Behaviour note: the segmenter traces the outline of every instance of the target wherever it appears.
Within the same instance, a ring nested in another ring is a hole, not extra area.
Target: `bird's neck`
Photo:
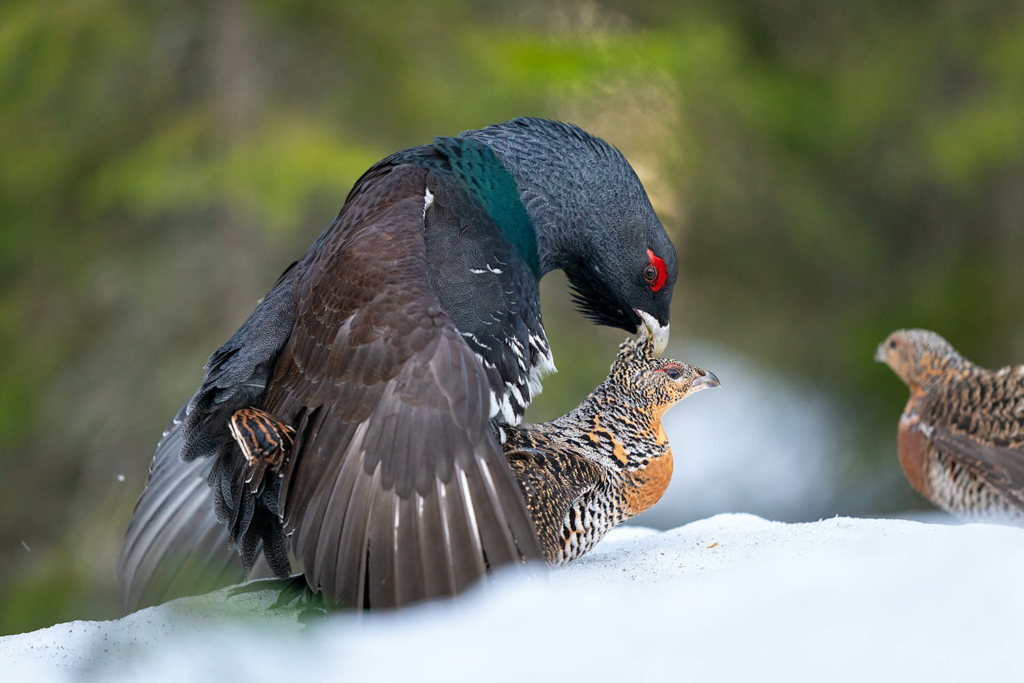
[[[445,157],[454,176],[466,189],[478,199],[508,241],[516,250],[538,279],[547,271],[543,269],[539,236],[520,197],[520,193],[514,178],[491,149],[479,142],[468,139],[439,137],[434,140],[434,148]]]
[[[583,438],[586,449],[586,457],[620,469],[633,471],[643,468],[653,460],[670,454],[667,438],[660,420],[665,411],[659,408],[638,404],[631,394],[609,380],[598,386],[575,410],[551,423],[555,430]]]
[[[588,221],[583,219],[592,209],[593,197],[580,190],[587,185],[586,173],[593,173],[610,159],[625,164],[620,154],[602,142],[574,128],[556,126],[561,133],[555,136],[540,134],[529,127],[513,127],[464,132],[462,139],[471,139],[486,144],[513,179],[520,200],[532,222],[537,248],[538,276],[554,271],[578,267],[581,253],[588,253]]]
[[[907,378],[906,382],[910,388],[912,394],[925,394],[948,385],[953,382],[964,380],[983,372],[984,370],[959,354],[953,354],[940,357],[934,356],[921,360],[916,367],[912,377]]]
[[[575,410],[565,417],[572,424],[558,427],[583,433],[575,438],[585,445],[583,455],[605,468],[609,473],[606,485],[618,492],[614,497],[621,506],[621,513],[627,519],[651,507],[661,498],[670,483],[674,466],[670,445],[661,421],[664,411],[662,407],[636,403],[637,392],[631,392],[608,381],[597,389]]]

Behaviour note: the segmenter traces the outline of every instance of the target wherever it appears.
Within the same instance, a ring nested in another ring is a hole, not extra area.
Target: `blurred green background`
[[[1024,3],[988,0],[931,2],[774,0],[415,2],[8,0],[0,6],[0,542],[0,634],[21,631],[68,619],[116,617],[113,559],[161,429],[199,383],[205,358],[233,332],[282,271],[334,217],[354,179],[374,161],[398,149],[527,113],[572,121],[618,145],[634,164],[681,255],[673,321],[674,336],[727,346],[760,366],[838,398],[855,426],[860,480],[896,473],[895,424],[907,392],[889,373],[871,362],[874,346],[894,327],[925,326],[938,330],[970,357],[985,365],[1024,362]],[[595,331],[569,310],[560,274],[545,281],[545,316],[560,374],[548,381],[531,417],[550,417],[574,405],[604,376],[621,333]],[[882,514],[922,505],[901,485],[886,499],[837,498],[832,514]]]

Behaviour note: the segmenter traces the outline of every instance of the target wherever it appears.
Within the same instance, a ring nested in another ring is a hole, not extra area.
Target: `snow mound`
[[[626,527],[615,530],[587,557],[537,580],[505,575],[457,600],[429,604],[388,614],[336,615],[321,624],[305,628],[292,613],[267,611],[276,596],[263,591],[230,598],[223,592],[144,610],[115,622],[77,622],[0,639],[0,665],[5,680],[52,681],[87,679],[98,681],[348,680],[491,681],[555,680],[617,681],[654,679],[758,681],[952,681],[1018,678],[1024,609],[1024,530],[987,525],[945,526],[908,521],[837,518],[804,524],[773,523],[750,515],[721,515],[666,532]]]

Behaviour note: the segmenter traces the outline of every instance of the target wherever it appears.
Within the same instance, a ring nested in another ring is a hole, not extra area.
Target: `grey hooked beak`
[[[664,351],[669,340],[670,332],[670,325],[661,326],[657,319],[653,316],[646,312],[638,309],[634,309],[643,322],[637,329],[637,334],[649,334],[653,341],[654,354],[659,355]]]
[[[705,371],[705,375],[696,379],[692,384],[691,394],[704,389],[716,388],[721,387],[721,383],[715,374],[709,371]]]
[[[874,356],[874,361],[881,363],[886,363],[886,355],[885,344],[883,343],[877,347],[876,352]]]

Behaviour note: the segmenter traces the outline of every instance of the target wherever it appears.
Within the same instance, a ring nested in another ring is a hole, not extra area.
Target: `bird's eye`
[[[664,260],[655,255],[653,251],[649,249],[647,251],[649,262],[644,271],[644,277],[650,288],[654,292],[658,292],[665,285],[667,278],[667,272]]]
[[[892,349],[896,349],[898,345],[898,341],[894,339],[889,341],[889,347]]]
[[[666,366],[663,370],[667,377],[673,380],[677,380],[681,377],[681,373],[679,368],[674,366]]]

